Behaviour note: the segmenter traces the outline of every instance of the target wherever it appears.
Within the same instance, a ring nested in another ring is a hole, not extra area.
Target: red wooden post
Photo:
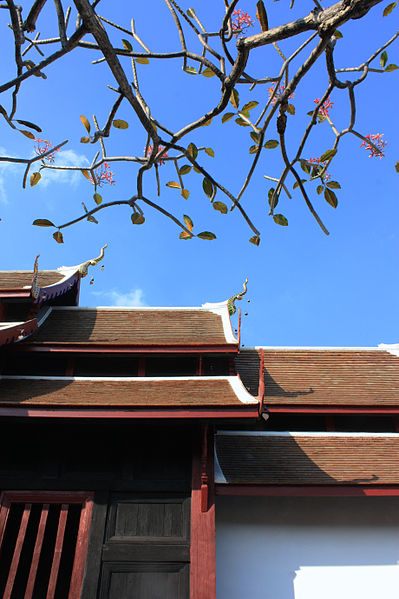
[[[4,592],[3,599],[10,599],[12,592],[15,579],[19,563],[20,556],[25,538],[26,531],[31,510],[32,505],[29,503],[25,504],[23,513],[14,551],[12,560],[6,585]]]
[[[68,599],[79,599],[83,580],[88,542],[93,503],[92,496],[89,496],[82,507],[79,525],[79,529],[75,552],[71,581]]]
[[[42,508],[38,530],[33,553],[32,560],[27,583],[24,599],[31,599],[33,593],[37,571],[40,557],[41,550],[43,542],[45,530],[49,509],[49,504],[44,504]]]
[[[55,545],[54,553],[46,598],[47,599],[54,599],[60,563],[65,530],[68,513],[69,504],[62,504],[61,508]]]
[[[201,490],[202,483],[201,479],[203,475],[202,468],[203,462],[199,439],[193,451],[191,504],[191,545],[190,554],[191,558],[190,569],[190,599],[216,599],[216,577],[215,554],[215,519],[213,457],[213,434],[207,434],[205,438],[207,446],[206,452],[207,458],[206,463],[207,469],[208,487],[206,511],[202,511],[204,504],[203,494]]]

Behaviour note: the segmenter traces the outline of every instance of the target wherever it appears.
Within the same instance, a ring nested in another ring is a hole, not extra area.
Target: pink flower
[[[334,103],[330,101],[329,96],[328,96],[321,106],[318,111],[320,115],[321,114],[326,117],[329,116],[329,111],[333,106]],[[316,98],[313,102],[317,104],[320,102],[320,98]]]
[[[232,26],[234,34],[237,38],[239,34],[244,34],[249,27],[254,25],[254,22],[248,13],[244,13],[242,10],[238,9],[233,11],[232,16],[236,18],[232,21]]]
[[[110,169],[109,163],[105,162],[95,170],[93,177],[90,177],[90,181],[97,187],[101,187],[106,184],[115,185],[114,174]]]
[[[40,156],[40,155],[44,154],[49,150],[54,147],[48,140],[37,138],[35,138],[36,146],[35,145],[35,150],[36,154]],[[43,158],[43,162],[54,163],[55,159],[55,157],[54,153],[50,153],[50,154]],[[58,149],[54,151],[59,151]]]
[[[307,161],[307,162],[317,167],[319,167],[317,170],[317,174],[322,171],[322,169],[326,166],[327,162],[325,161],[321,161],[320,157],[316,158],[311,157]],[[327,181],[331,178],[328,172],[324,172],[323,178],[326,182]]]
[[[160,166],[165,164],[165,162],[164,158],[166,158],[168,157],[168,153],[169,152],[165,151],[161,159],[156,161],[157,164],[160,165]],[[153,148],[153,146],[152,145],[148,145],[148,148],[146,153],[146,157],[148,157],[151,155]],[[159,145],[158,152],[162,150],[164,147],[165,146]]]
[[[272,104],[274,104],[283,93],[285,89],[285,88],[284,84],[280,84],[272,100]],[[277,84],[275,84],[275,85],[268,88],[269,97],[271,97],[273,94]],[[294,98],[295,94],[296,93],[292,93],[289,97],[288,99],[290,99]]]
[[[382,140],[383,134],[371,134],[364,136],[369,140],[375,145],[373,146],[365,141],[363,141],[360,147],[365,147],[366,150],[370,151],[369,157],[378,156],[381,160],[381,158],[385,157],[384,149],[387,145],[386,141]]]

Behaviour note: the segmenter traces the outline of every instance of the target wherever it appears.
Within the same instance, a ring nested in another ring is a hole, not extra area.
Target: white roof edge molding
[[[228,300],[222,302],[216,303],[206,303],[201,306],[202,310],[211,312],[221,317],[222,321],[223,329],[227,343],[231,343],[238,344],[239,340],[234,335],[230,316],[228,304]]]
[[[231,376],[227,377],[232,388],[235,394],[240,401],[244,404],[259,404],[258,398],[250,394],[245,387],[242,382],[239,376]]]
[[[240,400],[244,403],[253,403],[252,399],[257,403],[256,398],[247,392],[238,375],[226,376],[192,376],[170,377],[108,377],[76,376],[78,377],[70,376],[24,375],[0,375],[0,379],[23,380],[38,380],[83,381],[115,381],[138,382],[157,382],[180,381],[193,381],[198,382],[221,381],[229,382],[237,396],[242,396],[246,401]]]
[[[89,266],[94,266],[98,264],[104,257],[105,249],[107,248],[107,244],[101,248],[100,255],[96,258],[88,260],[80,264],[73,266],[60,266],[57,270],[60,274],[64,275],[64,279],[68,278],[78,271],[81,278],[85,277],[88,273]]]
[[[378,345],[378,349],[380,349],[398,357],[399,357],[399,343],[393,344],[389,344],[381,343]]]
[[[324,438],[328,437],[349,438],[386,438],[399,439],[398,433],[374,432],[326,432],[322,431],[318,432],[312,431],[252,431],[226,430],[228,431],[218,430],[215,435],[224,436],[236,436],[281,437],[307,437]]]

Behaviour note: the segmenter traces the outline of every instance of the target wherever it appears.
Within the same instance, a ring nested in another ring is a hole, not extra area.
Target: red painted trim
[[[3,596],[3,599],[10,599],[12,592],[21,554],[29,519],[32,506],[29,502],[24,507],[24,511],[22,516],[20,525],[14,550],[11,564]]]
[[[264,352],[262,348],[259,350],[260,356],[259,376],[258,389],[259,412],[260,415],[265,411],[264,406],[264,395],[265,391],[264,376]]]
[[[386,414],[399,414],[399,407],[393,406],[346,406],[348,405],[342,406],[290,406],[291,407],[283,406],[273,406],[267,405],[267,397],[266,399],[266,406],[267,412],[272,413],[303,414],[377,414],[381,415]]]
[[[62,504],[61,507],[58,525],[53,558],[46,598],[47,599],[54,599],[59,570],[66,525],[68,515],[69,505],[67,504]]]
[[[46,524],[47,519],[49,510],[49,504],[44,504],[41,513],[39,525],[32,558],[24,599],[30,599],[32,598],[38,567],[42,545],[43,543]]]
[[[230,353],[238,354],[238,346],[232,345],[184,345],[141,345],[124,345],[110,344],[106,345],[102,344],[79,344],[77,343],[73,344],[61,343],[57,344],[43,343],[30,343],[18,349],[18,351],[53,352],[97,353],[119,353],[148,354],[159,353],[157,354],[179,353],[183,354],[190,353],[199,353],[203,354],[210,353],[219,353],[223,354]]]
[[[201,460],[200,439],[198,439],[193,451],[192,474],[191,513],[191,536],[190,559],[190,599],[216,599],[215,526],[215,512],[213,478],[213,435],[208,435],[207,444],[209,489],[207,510],[202,512],[201,505],[202,494],[201,489]]]
[[[36,317],[21,324],[16,325],[12,327],[11,326],[0,330],[0,345],[3,345],[11,343],[21,337],[24,338],[31,334],[38,329],[38,322]]]
[[[30,298],[31,296],[31,288],[23,290],[19,289],[1,289],[0,292],[0,298],[8,298],[6,299],[15,298]]]
[[[77,539],[72,574],[68,599],[79,599],[84,575],[90,527],[92,514],[93,502],[93,497],[90,493],[82,507],[79,525],[78,537]]]
[[[264,485],[239,485],[215,484],[216,496],[271,496],[320,497],[330,497],[375,496],[399,496],[399,485],[371,485],[367,486],[355,485],[327,485],[323,486],[307,485],[300,486],[292,485],[276,485],[272,486]]]
[[[144,419],[180,419],[184,418],[189,419],[203,418],[208,419],[243,418],[258,418],[258,405],[251,405],[250,407],[244,406],[236,408],[198,408],[154,410],[146,409],[102,409],[96,408],[88,409],[84,408],[80,409],[64,408],[56,409],[52,409],[17,407],[0,407],[0,417],[23,417],[62,418],[109,418],[116,419],[121,418]]]

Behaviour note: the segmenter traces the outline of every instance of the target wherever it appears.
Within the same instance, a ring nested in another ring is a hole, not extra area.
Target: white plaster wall
[[[358,599],[399,599],[399,498],[374,497],[346,498],[286,498],[218,497],[216,503],[216,551],[217,599]]]

